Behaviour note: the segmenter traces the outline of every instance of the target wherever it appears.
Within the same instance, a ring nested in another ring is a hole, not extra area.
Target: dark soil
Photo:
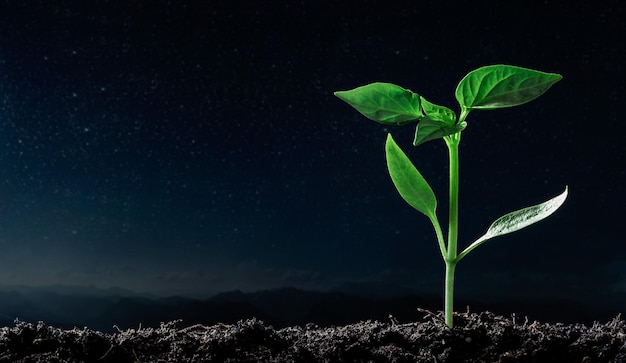
[[[322,328],[312,324],[301,327],[290,327],[277,330],[256,319],[243,320],[233,325],[220,324],[212,326],[196,325],[184,328],[176,328],[180,321],[161,324],[159,328],[139,328],[107,334],[87,329],[64,330],[48,326],[41,322],[37,325],[16,321],[14,327],[0,328],[0,362],[266,362],[482,362],[626,362],[626,326],[619,316],[605,324],[595,323],[589,327],[579,324],[546,324],[502,317],[488,312],[455,314],[455,329],[445,328],[441,315],[423,311],[425,318],[420,322],[399,324],[390,316],[390,322],[367,321],[345,326]]]

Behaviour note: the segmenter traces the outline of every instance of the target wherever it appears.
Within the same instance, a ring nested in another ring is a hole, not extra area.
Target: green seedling
[[[509,213],[495,220],[485,234],[467,246],[461,253],[457,253],[458,219],[459,156],[458,149],[462,131],[467,127],[466,119],[471,110],[490,110],[521,105],[533,100],[541,95],[562,78],[559,74],[549,73],[508,65],[493,65],[477,69],[467,74],[458,84],[455,95],[460,107],[460,115],[457,119],[455,112],[448,108],[434,104],[412,91],[390,83],[373,83],[350,90],[334,92],[336,96],[349,104],[366,117],[385,125],[401,125],[417,122],[413,144],[417,146],[428,141],[443,138],[449,152],[449,218],[447,243],[436,215],[437,199],[428,183],[388,133],[385,148],[388,171],[395,186],[401,197],[411,206],[428,217],[433,225],[445,266],[444,312],[446,326],[453,328],[453,303],[455,265],[469,253],[489,239],[522,229],[551,215],[564,203],[568,193],[567,185],[561,194],[545,202]]]

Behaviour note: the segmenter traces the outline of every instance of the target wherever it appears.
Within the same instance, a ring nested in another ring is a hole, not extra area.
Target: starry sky
[[[624,122],[617,117],[624,101],[626,13],[617,0],[565,6],[553,1],[522,2],[428,1],[272,1],[91,1],[0,1],[0,277],[0,285],[88,285],[123,288],[160,295],[209,296],[217,292],[237,289],[249,291],[288,286],[324,291],[350,282],[404,288],[420,293],[441,293],[444,267],[430,222],[399,198],[385,169],[384,137],[390,131],[431,185],[439,200],[438,214],[443,226],[447,225],[447,149],[440,139],[412,148],[413,126],[384,126],[366,119],[331,93],[378,81],[395,83],[459,112],[453,91],[464,74],[483,65],[504,63],[558,73],[565,77],[540,98],[529,104],[505,110],[471,112],[460,148],[460,247],[481,236],[492,221],[508,212],[547,200],[569,185],[570,195],[562,209],[548,219],[525,230],[485,243],[457,266],[457,296],[539,296],[626,301],[626,239],[623,235],[626,195]]]

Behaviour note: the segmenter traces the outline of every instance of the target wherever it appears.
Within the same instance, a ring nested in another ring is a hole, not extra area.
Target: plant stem
[[[453,306],[454,284],[454,276],[456,264],[455,262],[450,262],[446,261],[445,266],[446,266],[445,273],[445,292],[444,305],[445,323],[449,328],[453,328]]]
[[[448,136],[444,138],[449,151],[449,213],[448,243],[447,248],[447,254],[445,258],[446,271],[445,276],[445,287],[444,310],[446,326],[453,328],[453,305],[454,283],[454,274],[456,265],[458,229],[458,199],[459,177],[459,161],[458,150],[461,134],[460,132]]]
[[[448,242],[448,257],[451,261],[455,259],[457,254],[458,222],[458,200],[459,178],[459,162],[458,147],[460,140],[461,134],[460,132],[452,135],[445,139],[449,150],[449,177],[449,219]]]

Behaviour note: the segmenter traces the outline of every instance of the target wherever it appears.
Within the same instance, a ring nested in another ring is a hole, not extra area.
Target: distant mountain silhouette
[[[118,289],[101,290],[91,287],[63,287],[57,286],[33,288],[0,286],[0,325],[13,327],[15,318],[28,322],[44,321],[46,324],[64,328],[83,327],[110,333],[115,331],[114,324],[121,329],[144,327],[157,327],[162,323],[182,318],[179,328],[196,324],[212,325],[218,323],[232,324],[239,320],[255,317],[277,328],[312,323],[320,326],[341,325],[367,320],[408,322],[422,319],[424,314],[417,311],[417,307],[434,311],[440,310],[442,302],[440,296],[418,296],[410,294],[384,297],[375,288],[373,297],[363,293],[365,286],[348,286],[348,294],[337,289],[329,292],[306,291],[293,288],[285,288],[247,293],[236,290],[218,294],[209,299],[201,300],[175,296],[166,298],[149,297]],[[469,305],[473,312],[488,310],[506,316],[515,313],[518,320],[523,323],[525,315],[531,320],[570,323],[576,322],[589,324],[596,320],[608,320],[614,317],[619,311],[609,309],[599,310],[582,304],[564,300],[544,300],[501,299],[490,302],[456,300],[454,305],[458,311]]]

